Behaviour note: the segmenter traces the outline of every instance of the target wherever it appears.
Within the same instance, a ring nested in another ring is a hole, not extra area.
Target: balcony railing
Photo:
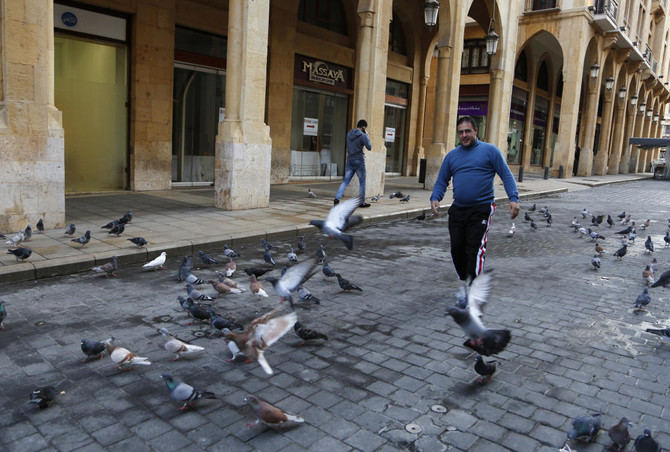
[[[657,60],[653,60],[652,63],[652,71],[655,73],[657,73],[658,66],[658,62]]]
[[[648,64],[651,64],[652,51],[649,45],[647,44],[645,47],[644,57]]]
[[[617,19],[618,9],[618,4],[617,0],[597,0],[596,5],[596,9],[595,14],[606,14],[616,23]]]
[[[557,0],[532,0],[531,9],[531,11],[537,11],[547,9],[552,9],[557,8]]]

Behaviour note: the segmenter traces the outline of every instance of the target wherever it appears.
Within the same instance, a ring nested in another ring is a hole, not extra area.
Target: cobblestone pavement
[[[555,451],[564,445],[572,417],[586,413],[600,412],[606,429],[625,415],[635,424],[631,429],[633,438],[649,427],[664,447],[670,447],[670,346],[644,330],[647,326],[669,326],[670,288],[653,288],[648,313],[634,314],[631,306],[643,287],[642,271],[651,258],[643,253],[647,233],[654,239],[660,272],[670,268],[670,248],[662,247],[670,211],[669,183],[647,180],[560,194],[531,201],[549,208],[554,222],[549,228],[536,212],[537,232],[518,217],[515,236],[505,237],[511,224],[504,205],[499,205],[489,237],[487,269],[494,269],[494,285],[484,319],[487,325],[512,329],[512,342],[498,358],[500,368],[488,384],[475,384],[474,358],[462,345],[463,333],[444,312],[458,284],[449,258],[446,216],[422,222],[411,220],[380,223],[354,230],[356,243],[353,252],[316,234],[306,236],[310,256],[320,242],[324,243],[330,266],[364,289],[362,293],[340,293],[337,283],[317,274],[306,285],[323,303],[297,311],[301,322],[330,336],[326,343],[301,346],[292,331],[265,353],[276,374],[268,377],[257,364],[233,363],[221,337],[206,338],[207,324],[187,326],[175,298],[186,291],[175,279],[180,259],[169,258],[166,271],[144,272],[139,265],[120,268],[118,279],[84,274],[4,286],[1,296],[7,303],[6,331],[0,331],[0,433],[1,449],[11,451],[66,450],[144,450],[381,451],[393,450],[432,451]],[[599,272],[590,267],[595,243],[572,232],[568,223],[585,208],[597,214],[629,212],[638,225],[638,238],[620,263],[612,255],[621,242],[612,233],[622,227],[600,227],[606,249]],[[152,360],[152,366],[138,366],[127,372],[116,371],[109,357],[83,364],[79,344],[82,337],[98,340],[114,335],[118,344]],[[305,418],[305,424],[285,432],[244,425],[254,418],[242,399],[250,393]],[[266,287],[272,298],[259,301],[248,293],[224,296],[213,303],[218,312],[245,324],[277,303],[272,288]],[[192,410],[179,411],[159,377],[163,371],[219,397],[201,402]],[[202,356],[172,362],[156,329],[161,328],[207,349]],[[27,402],[30,391],[47,383],[63,392],[52,407],[41,411]],[[261,245],[242,248],[238,268],[262,265]],[[578,451],[600,451],[609,440],[604,430],[593,445],[572,444]],[[223,266],[199,269],[195,255],[193,273],[206,279]],[[290,243],[280,242],[274,256],[282,266]],[[248,277],[238,270],[235,279],[248,288]],[[653,220],[647,232],[639,227],[645,218]]]

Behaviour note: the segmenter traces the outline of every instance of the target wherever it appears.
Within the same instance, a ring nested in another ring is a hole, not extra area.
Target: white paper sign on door
[[[318,118],[304,118],[304,136],[317,136],[318,134]]]
[[[385,142],[391,142],[391,143],[395,141],[395,128],[386,127],[385,130]]]

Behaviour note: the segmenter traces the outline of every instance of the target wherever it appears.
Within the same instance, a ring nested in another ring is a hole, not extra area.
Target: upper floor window
[[[300,0],[298,11],[298,19],[305,22],[342,34],[346,35],[347,31],[346,22],[342,5],[340,0]]]
[[[536,87],[545,91],[549,91],[549,76],[546,63],[545,61],[542,61],[538,71],[536,83]]]
[[[514,77],[525,82],[529,81],[528,80],[528,76],[527,61],[525,50],[523,50],[520,54],[518,58],[516,63]]]
[[[389,50],[403,55],[407,55],[406,43],[405,36],[400,23],[394,11],[390,25],[389,34]]]
[[[556,6],[557,0],[533,0],[532,3],[532,11],[533,11],[556,8]]]
[[[465,40],[461,64],[461,74],[478,73],[486,73],[489,69],[489,60],[488,55],[486,52],[486,41],[483,39],[475,39],[471,40]]]

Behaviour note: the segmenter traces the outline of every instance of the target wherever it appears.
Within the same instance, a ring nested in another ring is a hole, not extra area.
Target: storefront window
[[[306,177],[313,178],[319,176],[334,177],[343,175],[344,170],[347,126],[347,115],[349,96],[341,94],[295,86],[293,94],[293,105],[291,139],[290,176],[299,178]]]
[[[530,160],[530,165],[541,165],[547,125],[548,105],[548,100],[537,95],[536,100],[533,122],[532,144]]]
[[[560,104],[554,104],[554,117],[552,127],[552,135],[551,150],[551,154],[549,166],[553,166],[554,154],[555,145],[557,141],[558,137],[559,126],[560,116]]]
[[[527,93],[519,88],[513,87],[513,96],[511,101],[510,116],[509,121],[507,142],[508,146],[507,151],[507,162],[510,164],[520,164],[523,146],[524,126],[526,118],[527,100]]]

